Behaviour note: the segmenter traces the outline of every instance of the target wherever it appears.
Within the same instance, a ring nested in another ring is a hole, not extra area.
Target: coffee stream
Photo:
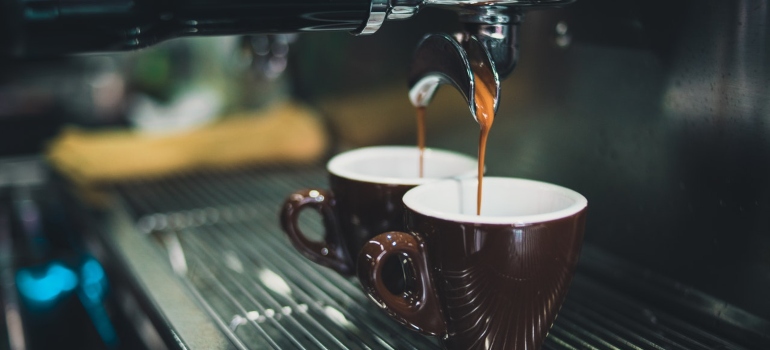
[[[480,133],[478,153],[478,177],[477,200],[477,215],[481,215],[482,188],[486,150],[487,140],[494,118],[494,96],[487,86],[478,76],[474,74],[475,86],[475,104],[477,120],[480,126]]]
[[[419,176],[421,179],[424,175],[424,161],[425,139],[425,125],[426,107],[422,106],[417,108],[417,141],[419,149]]]
[[[475,85],[475,102],[476,114],[480,128],[480,133],[478,153],[478,177],[477,200],[477,215],[481,214],[482,188],[486,150],[487,140],[494,118],[494,97],[491,91],[476,74],[474,75]],[[422,179],[424,172],[425,124],[426,107],[417,107],[417,141],[419,149],[419,175]]]

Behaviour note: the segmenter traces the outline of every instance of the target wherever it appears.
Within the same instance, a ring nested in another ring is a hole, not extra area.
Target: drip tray
[[[107,243],[139,286],[138,290],[164,321],[154,323],[160,334],[167,333],[180,348],[295,349],[439,349],[437,340],[414,332],[390,319],[364,295],[355,279],[348,279],[306,260],[289,243],[278,225],[278,212],[285,197],[296,189],[327,186],[324,168],[261,167],[220,172],[205,172],[175,176],[153,181],[136,181],[115,186],[120,203],[110,216],[116,217],[104,232]],[[747,330],[735,321],[727,327],[710,327],[692,322],[693,315],[699,315],[697,306],[684,310],[659,307],[600,277],[614,273],[595,273],[614,261],[599,250],[586,246],[566,301],[545,343],[546,349],[731,349],[752,348],[768,341],[761,333],[769,323],[740,310],[729,309],[752,328]],[[300,217],[300,226],[319,237],[323,227],[318,216],[309,211]],[[665,292],[672,283],[657,278],[656,300],[677,300],[680,295]],[[621,275],[643,274],[628,265]],[[724,319],[702,324],[725,324]],[[719,302],[699,294],[710,303]],[[744,338],[735,334],[751,334]]]

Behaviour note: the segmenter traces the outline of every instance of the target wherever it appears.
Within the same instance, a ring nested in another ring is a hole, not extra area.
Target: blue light
[[[104,342],[111,348],[116,348],[119,342],[115,329],[110,320],[109,316],[102,303],[106,293],[108,283],[104,269],[98,261],[91,257],[87,257],[80,269],[80,298],[87,311],[90,316],[93,323]]]
[[[90,258],[81,266],[81,284],[85,295],[91,303],[100,303],[105,293],[106,281],[105,273],[102,267],[96,260]]]
[[[70,269],[57,262],[53,262],[40,272],[40,267],[21,269],[17,271],[16,278],[17,287],[21,295],[34,302],[45,304],[51,303],[63,293],[73,290],[78,285],[78,279],[76,274]]]

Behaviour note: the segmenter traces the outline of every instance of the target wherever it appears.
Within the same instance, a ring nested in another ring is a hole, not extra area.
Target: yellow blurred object
[[[222,168],[259,163],[305,163],[314,161],[323,156],[328,144],[327,135],[319,117],[310,109],[292,102],[284,102],[273,105],[262,111],[230,116],[210,125],[181,133],[158,135],[123,130],[93,132],[70,128],[64,131],[49,147],[48,157],[54,166],[80,185],[90,185],[137,178],[151,178],[179,172],[205,168]]]

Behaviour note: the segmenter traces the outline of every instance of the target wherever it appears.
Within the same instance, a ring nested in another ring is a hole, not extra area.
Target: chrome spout
[[[464,24],[464,31],[458,34],[475,37],[487,51],[497,70],[498,75],[503,79],[512,73],[518,61],[519,52],[518,43],[518,34],[519,26],[523,18],[523,14],[519,8],[510,8],[495,6],[479,6],[470,8],[463,8],[460,12],[459,21]]]
[[[523,17],[523,10],[564,5],[575,1],[573,0],[423,0],[421,5],[441,7],[456,11],[464,27],[462,32],[455,34],[454,41],[449,35],[437,34],[428,35],[419,43],[414,56],[408,80],[410,89],[409,96],[413,106],[423,107],[429,104],[439,85],[448,84],[458,89],[467,102],[473,118],[478,122],[475,103],[475,77],[494,95],[494,111],[499,107],[500,79],[509,76],[516,66],[519,54],[518,45],[518,29]]]
[[[428,105],[440,85],[450,85],[457,89],[465,99],[474,119],[478,122],[475,103],[475,92],[477,83],[485,84],[488,90],[494,94],[494,107],[496,111],[499,101],[500,81],[495,66],[487,50],[476,37],[459,35],[457,40],[445,34],[430,34],[422,39],[415,52],[408,79],[410,89],[409,96],[411,103],[416,107],[424,107]]]

